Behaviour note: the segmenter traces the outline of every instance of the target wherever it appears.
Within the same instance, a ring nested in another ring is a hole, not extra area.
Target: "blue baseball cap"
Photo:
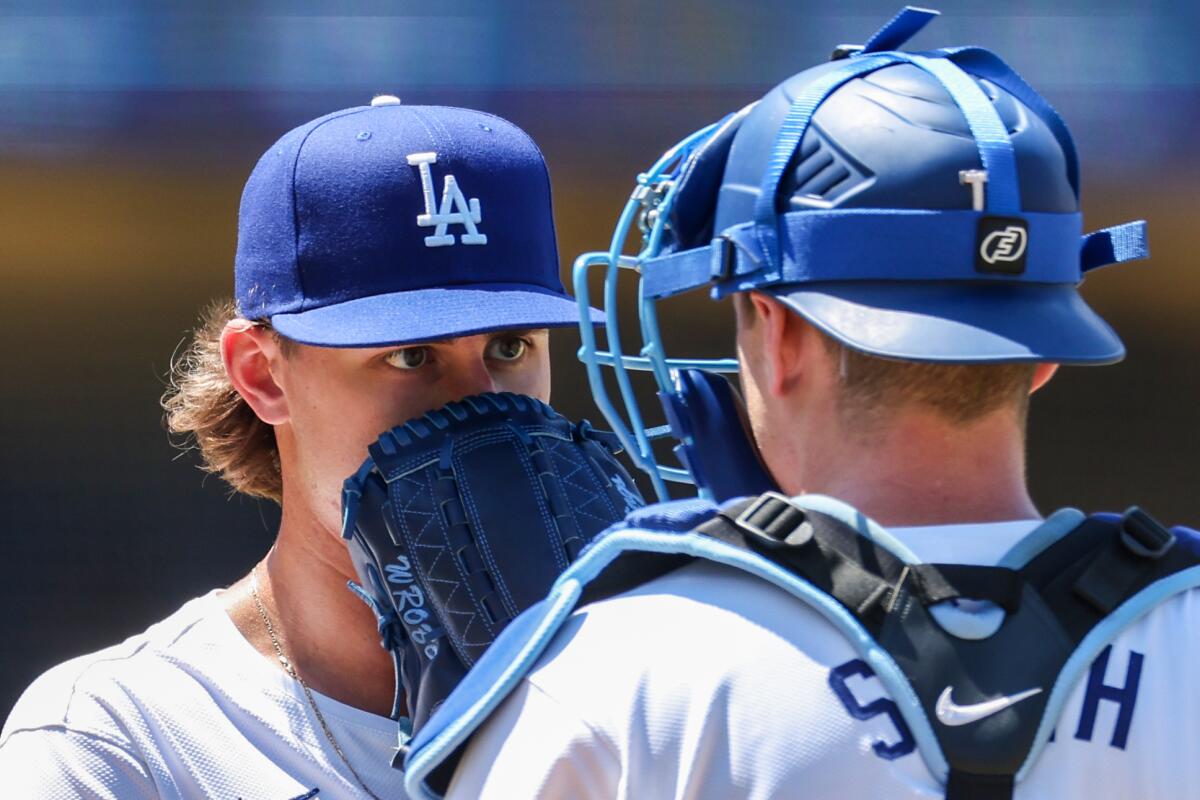
[[[368,105],[331,113],[288,132],[262,156],[246,184],[241,201],[234,290],[240,315],[249,319],[268,319],[281,334],[300,343],[332,347],[386,346],[514,328],[564,327],[578,324],[578,309],[560,279],[548,173],[541,152],[526,133],[508,121],[486,113],[459,108],[403,105],[397,97],[382,95]]]

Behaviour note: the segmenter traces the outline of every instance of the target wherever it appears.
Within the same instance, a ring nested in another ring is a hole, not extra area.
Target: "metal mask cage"
[[[655,492],[662,501],[670,499],[665,483],[696,484],[688,470],[660,463],[652,449],[652,442],[673,436],[669,424],[648,428],[634,390],[629,371],[650,372],[660,393],[675,392],[675,373],[682,369],[698,369],[721,373],[737,373],[737,359],[696,359],[668,358],[658,324],[657,299],[646,295],[642,281],[642,263],[661,254],[668,219],[679,186],[678,179],[691,156],[720,128],[720,121],[689,135],[662,155],[650,169],[638,175],[636,185],[617,222],[608,251],[583,253],[573,264],[573,286],[580,313],[582,345],[577,356],[585,366],[593,398],[636,466],[648,474]],[[618,313],[618,279],[621,269],[638,273],[638,314],[642,344],[638,355],[626,355],[622,349]],[[588,283],[589,272],[598,266],[604,269],[603,304],[607,350],[598,349],[595,328],[589,317],[591,298]],[[612,368],[625,413],[612,401],[600,367]],[[642,233],[637,255],[624,255],[625,244],[635,224]]]

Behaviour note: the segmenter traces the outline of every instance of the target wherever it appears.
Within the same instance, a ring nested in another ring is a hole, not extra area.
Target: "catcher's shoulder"
[[[1196,552],[1200,553],[1200,529],[1195,528],[1187,525],[1175,525],[1171,530],[1184,545]]]
[[[1200,530],[1186,525],[1176,525],[1170,529],[1176,540],[1177,545],[1197,559],[1200,559]]]
[[[653,503],[633,509],[609,530],[647,530],[669,532],[687,532],[713,517],[721,509],[711,501],[696,498]]]
[[[0,747],[15,733],[23,731],[64,730],[112,739],[123,739],[130,719],[141,714],[159,687],[163,686],[165,673],[178,670],[180,650],[186,647],[187,634],[212,613],[209,598],[199,598],[186,604],[170,616],[120,643],[64,661],[45,671],[26,688],[9,714],[0,733]]]

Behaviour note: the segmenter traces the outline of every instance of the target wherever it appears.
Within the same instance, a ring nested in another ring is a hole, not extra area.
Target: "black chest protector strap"
[[[844,606],[891,656],[906,677],[934,731],[950,769],[946,790],[948,800],[1011,800],[1016,774],[1030,753],[1053,686],[1067,660],[1091,629],[1116,607],[1153,582],[1200,562],[1196,556],[1175,544],[1175,535],[1135,507],[1118,519],[1090,518],[1018,569],[942,564],[907,564],[886,549],[835,518],[796,507],[787,498],[772,492],[731,506],[695,530],[732,546],[755,552],[816,586]],[[963,639],[950,634],[935,620],[928,607],[958,597],[994,602],[1008,612],[1001,627],[985,639]],[[588,586],[583,603],[618,593],[692,560],[686,556],[642,553]],[[972,713],[971,708],[998,698],[1010,699],[998,710]]]

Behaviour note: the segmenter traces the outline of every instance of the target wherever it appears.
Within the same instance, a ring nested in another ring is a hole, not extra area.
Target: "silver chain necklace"
[[[273,625],[259,594],[257,573],[258,565],[251,570],[251,593],[259,614],[276,653],[279,661],[289,676],[300,684],[306,697],[307,701],[330,744],[343,763],[369,797],[373,800],[381,800],[366,784],[351,764],[336,739],[318,706],[307,683],[301,678],[292,662],[287,658]]]

